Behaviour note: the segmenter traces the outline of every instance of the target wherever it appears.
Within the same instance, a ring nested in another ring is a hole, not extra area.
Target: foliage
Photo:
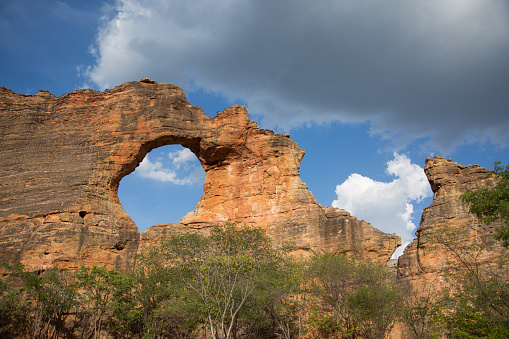
[[[115,269],[107,269],[103,267],[94,266],[91,268],[81,267],[75,275],[79,283],[79,287],[81,292],[80,305],[80,309],[77,315],[82,331],[82,336],[89,338],[100,338],[102,330],[106,322],[106,314],[113,308],[114,313],[119,310],[115,309],[120,305],[124,306],[130,304],[124,297],[129,291],[131,287],[131,278]],[[122,299],[119,304],[118,299]]]
[[[0,280],[0,337],[5,338],[9,338],[20,337],[22,333],[21,329],[25,327],[18,325],[23,325],[22,319],[18,305],[15,299],[16,295],[8,285],[2,280]],[[13,326],[16,322],[18,326]]]
[[[317,306],[312,310],[310,318],[311,325],[318,331],[321,337],[354,338],[361,336],[367,338],[383,338],[392,327],[397,317],[401,298],[393,279],[384,266],[370,261],[356,260],[340,255],[325,254],[315,256],[310,263],[310,276],[313,277],[312,292],[317,301]]]
[[[502,277],[494,270],[483,269],[478,272],[463,272],[453,275],[453,283],[450,289],[446,289],[440,302],[440,311],[437,315],[437,319],[445,324],[448,330],[455,338],[509,338],[509,284],[506,277]]]
[[[349,297],[349,302],[353,307],[353,313],[358,323],[359,331],[364,338],[384,338],[388,330],[391,329],[395,321],[398,311],[399,293],[395,287],[384,283],[375,284],[377,283],[362,286],[355,290]]]
[[[493,187],[482,187],[476,190],[471,190],[467,191],[461,195],[461,199],[468,204],[470,213],[476,215],[479,219],[487,224],[499,220],[503,221],[504,225],[496,229],[495,239],[502,241],[505,247],[509,246],[509,165],[502,166],[500,162],[495,162],[493,174],[497,179],[497,184]]]
[[[246,310],[238,322],[239,327],[243,329],[243,334],[248,338],[284,338],[288,339],[302,336],[303,301],[301,288],[304,280],[304,274],[303,265],[289,258],[284,258],[278,272],[274,276],[274,272],[270,272],[269,279],[267,279],[268,285],[262,290],[256,291],[246,304]]]
[[[286,265],[283,252],[274,248],[270,240],[261,229],[251,228],[238,228],[232,225],[222,227],[215,227],[211,229],[209,237],[204,237],[194,233],[186,234],[172,238],[162,246],[159,253],[170,262],[169,270],[175,278],[172,282],[180,287],[187,302],[195,306],[197,312],[208,325],[213,338],[236,338],[240,323],[246,323],[277,294],[284,279]]]
[[[435,305],[434,321],[438,324],[443,324],[445,328],[453,337],[462,338],[496,338],[509,337],[509,273],[505,253],[499,253],[502,259],[498,264],[494,262],[488,264],[481,260],[487,252],[485,244],[470,235],[471,229],[462,230],[453,230],[445,227],[436,231],[431,237],[436,244],[445,248],[450,258],[442,273],[447,283],[447,287],[442,292]]]
[[[217,338],[301,338],[305,335],[310,338],[384,338],[398,318],[409,324],[417,338],[431,337],[441,329],[458,338],[484,337],[491,338],[508,336],[507,313],[509,301],[506,266],[495,267],[491,270],[484,269],[479,260],[484,252],[483,246],[463,241],[464,237],[443,231],[435,237],[439,246],[446,246],[455,260],[444,273],[451,288],[441,295],[431,294],[427,297],[409,298],[408,292],[395,284],[395,279],[384,266],[367,260],[357,260],[343,255],[321,254],[307,260],[295,261],[286,256],[286,248],[276,248],[261,229],[230,226],[211,228],[209,237],[194,233],[175,236],[138,257],[132,271],[127,273],[100,267],[81,268],[73,273],[60,272],[57,267],[41,272],[29,272],[21,265],[9,266],[10,275],[18,284],[0,284],[0,331],[3,337],[78,338],[97,338],[107,336],[118,338],[194,338],[208,335]],[[10,326],[20,320],[24,326]]]
[[[160,248],[156,247],[150,250],[147,254],[139,256],[134,270],[129,275],[129,283],[131,288],[129,292],[120,293],[122,289],[118,289],[113,307],[113,314],[111,318],[112,329],[117,337],[152,338],[189,338],[200,321],[196,319],[192,305],[188,304],[183,296],[183,291],[179,291],[172,282],[171,272],[166,265],[164,258],[160,254]]]
[[[6,266],[12,278],[17,279],[15,284],[0,282],[0,331],[6,337],[10,335],[43,338],[65,337],[96,338],[104,336],[105,332],[117,338],[190,338],[195,336],[198,328],[206,323],[214,338],[234,338],[241,334],[247,337],[277,337],[292,338],[300,331],[294,323],[302,315],[298,297],[302,272],[297,264],[286,257],[284,248],[276,249],[261,229],[241,228],[230,225],[223,228],[212,228],[208,237],[192,234],[176,236],[160,246],[139,257],[133,270],[128,273],[96,266],[88,268],[82,267],[73,273],[61,273],[57,267],[41,272],[29,272],[22,265]],[[15,320],[21,319],[27,326],[11,326]]]
[[[54,338],[68,334],[73,329],[66,326],[66,320],[76,306],[78,301],[77,285],[70,275],[60,272],[56,266],[48,270],[35,272],[27,271],[23,265],[19,263],[13,266],[7,265],[3,265],[7,270],[11,272],[12,276],[18,279],[22,287],[18,289],[13,289],[7,292],[8,306],[11,316],[18,318],[25,327],[23,329],[29,338]],[[4,286],[4,293],[7,291]]]
[[[428,288],[418,295],[410,285],[406,282],[400,282],[399,286],[402,296],[401,321],[408,326],[412,333],[414,338],[419,339],[426,339],[432,337],[438,336],[438,332],[437,328],[439,325],[435,323],[437,308],[437,293],[432,291],[431,286],[434,282],[429,282]]]

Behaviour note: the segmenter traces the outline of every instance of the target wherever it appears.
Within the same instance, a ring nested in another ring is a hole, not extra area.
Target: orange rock
[[[0,153],[2,164],[0,168],[0,260],[11,262],[19,260],[32,268],[56,264],[71,269],[83,265],[96,265],[129,269],[136,253],[172,234],[191,229],[205,229],[213,224],[235,223],[263,227],[276,242],[292,241],[297,250],[306,254],[319,251],[361,254],[385,262],[400,243],[399,236],[386,234],[338,209],[321,207],[298,175],[304,151],[288,136],[261,129],[249,118],[245,106],[231,106],[212,119],[205,115],[200,108],[190,105],[180,87],[164,83],[130,82],[102,92],[79,90],[57,98],[46,91],[32,96],[17,94],[0,87]],[[156,225],[140,235],[136,226],[120,205],[117,194],[119,181],[135,169],[150,150],[167,144],[180,144],[196,154],[206,173],[204,193],[194,211],[189,212],[178,224]]]
[[[496,182],[495,176],[488,176],[489,171],[477,165],[463,166],[443,157],[436,156],[432,159],[426,158],[425,171],[434,194],[433,202],[430,206],[424,209],[419,227],[416,232],[417,237],[405,250],[398,263],[398,278],[409,283],[415,290],[417,294],[425,294],[432,290],[440,290],[446,283],[441,271],[449,261],[455,261],[451,251],[442,246],[440,242],[449,241],[454,242],[458,241],[460,245],[466,245],[474,241],[486,243],[486,249],[478,259],[481,264],[494,264],[499,253],[500,244],[493,241],[492,236],[496,227],[501,226],[500,222],[493,223],[488,226],[482,223],[474,216],[468,212],[468,207],[460,199],[460,195],[467,190],[476,189],[482,186],[494,186]],[[447,234],[457,235],[459,239],[441,239],[436,237],[443,237],[442,230]]]

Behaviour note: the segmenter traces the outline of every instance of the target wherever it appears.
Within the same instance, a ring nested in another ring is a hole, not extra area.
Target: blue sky
[[[477,164],[491,169],[494,161],[509,162],[509,3],[504,0],[325,0],[318,2],[299,0],[262,1],[256,0],[198,0],[191,2],[175,0],[62,1],[46,0],[2,0],[0,4],[0,85],[22,94],[35,94],[42,88],[58,96],[80,88],[105,89],[146,76],[159,82],[174,83],[183,87],[190,103],[201,107],[211,116],[234,103],[247,105],[251,117],[262,127],[289,134],[306,152],[301,167],[301,177],[321,204],[344,208],[386,232],[396,232],[406,242],[410,241],[424,207],[431,203],[431,193],[422,172],[426,156],[443,155],[464,165]],[[202,193],[203,174],[196,159],[179,146],[167,146],[151,152],[137,171],[122,180],[118,194],[124,207],[142,231],[152,224],[177,221],[194,207]]]

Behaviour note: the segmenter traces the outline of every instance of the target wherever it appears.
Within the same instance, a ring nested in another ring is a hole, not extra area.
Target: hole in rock
[[[125,211],[137,225],[140,232],[142,232],[151,226],[157,224],[178,222],[184,215],[193,210],[203,194],[203,187],[205,176],[205,172],[195,154],[180,145],[170,145],[157,148],[148,153],[134,172],[124,177],[119,184],[118,197]]]

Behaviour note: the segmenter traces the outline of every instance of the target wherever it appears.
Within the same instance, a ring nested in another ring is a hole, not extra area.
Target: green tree
[[[304,272],[302,262],[297,261],[290,258],[284,258],[279,268],[279,270],[265,273],[264,282],[260,287],[247,302],[241,317],[238,322],[239,327],[244,328],[243,334],[248,338],[282,338],[289,339],[302,337],[303,299],[303,292],[302,285],[304,278]]]
[[[215,227],[210,230],[210,236],[206,237],[193,233],[177,236],[164,243],[158,253],[170,262],[168,268],[173,276],[173,283],[179,285],[182,291],[180,297],[196,308],[196,312],[206,321],[213,338],[227,339],[236,337],[240,326],[245,321],[272,296],[272,292],[283,280],[285,269],[285,259],[283,251],[276,249],[270,240],[261,229],[228,225],[223,227]]]
[[[436,318],[437,292],[431,289],[435,281],[430,281],[427,287],[420,292],[422,293],[417,293],[411,285],[407,282],[399,281],[399,287],[402,297],[401,321],[408,326],[414,338],[419,339],[426,339],[438,334],[436,333],[434,319]]]
[[[343,255],[321,254],[313,257],[310,262],[309,267],[309,275],[312,280],[310,283],[312,293],[315,298],[317,305],[310,309],[310,323],[311,327],[318,331],[319,335],[324,338],[331,337],[346,337],[356,330],[355,325],[350,314],[350,308],[348,304],[348,295],[356,288],[355,283],[355,263],[350,259]]]
[[[81,293],[80,306],[77,316],[80,322],[80,328],[84,337],[89,338],[100,338],[103,330],[107,322],[107,315],[113,310],[115,298],[118,299],[123,297],[131,291],[131,282],[128,276],[120,272],[116,269],[108,269],[104,267],[94,266],[90,268],[82,267],[74,274],[78,281]],[[124,298],[120,304],[124,306],[129,302]]]
[[[160,253],[160,247],[155,247],[144,254],[138,256],[133,271],[128,274],[130,291],[123,291],[117,288],[112,305],[113,313],[110,319],[112,330],[116,337],[139,338],[190,338],[200,322],[197,318],[192,304],[182,298],[183,291],[178,288],[182,286],[171,283],[171,270],[166,266],[167,262]]]
[[[376,284],[371,283],[360,287],[352,292],[349,298],[349,303],[353,308],[353,313],[357,323],[361,336],[367,338],[372,338],[383,339],[387,333],[393,326],[399,310],[399,292],[393,285],[381,282]]]
[[[435,305],[434,323],[438,326],[442,325],[443,329],[455,338],[509,338],[509,272],[506,257],[505,248],[495,250],[489,247],[483,242],[483,238],[472,236],[474,229],[452,229],[445,226],[436,230],[429,238],[437,246],[443,247],[450,258],[447,262],[442,274],[447,283]],[[499,255],[499,263],[492,259],[488,262],[484,259],[488,256]]]
[[[356,260],[342,255],[322,254],[314,257],[309,264],[312,290],[315,300],[316,306],[311,309],[310,320],[310,325],[319,332],[320,337],[353,338],[361,337],[368,338],[383,338],[392,327],[397,318],[400,307],[401,297],[395,283],[394,279],[386,269],[384,265],[364,260]]]
[[[17,318],[18,323],[22,324],[21,331],[31,338],[54,338],[71,334],[73,330],[73,326],[67,326],[66,321],[71,313],[75,310],[78,300],[77,285],[71,275],[60,271],[57,266],[51,268],[44,271],[29,272],[21,263],[12,266],[8,265],[3,266],[10,272],[12,278],[18,278],[14,284],[19,288],[14,288],[8,292],[9,306],[9,312]]]
[[[0,282],[0,338],[12,338],[21,337],[25,334],[23,330],[25,327],[19,319],[22,319],[22,315],[17,304],[15,299],[17,295],[8,284],[4,282],[5,276]]]
[[[504,246],[509,246],[509,165],[502,166],[500,162],[494,162],[494,171],[489,174],[496,176],[497,182],[494,187],[482,187],[478,189],[466,191],[461,195],[461,199],[468,205],[470,213],[476,215],[479,219],[487,224],[499,220],[505,223],[496,229],[495,239],[502,241]]]
[[[475,276],[470,272],[462,272],[454,275],[454,281],[450,288],[444,291],[440,304],[439,312],[436,318],[443,323],[449,332],[456,338],[509,338],[509,285],[506,279],[501,278],[494,270],[483,270],[483,272],[476,273],[480,276]]]

